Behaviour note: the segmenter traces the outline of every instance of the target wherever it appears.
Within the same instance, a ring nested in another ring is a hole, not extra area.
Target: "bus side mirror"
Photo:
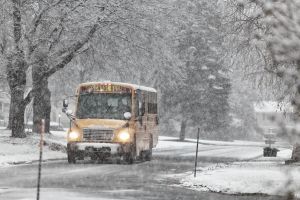
[[[131,118],[131,113],[130,112],[126,112],[124,113],[124,117],[126,120],[130,120]]]
[[[63,101],[63,108],[67,108],[68,106],[68,101],[69,100],[65,99]]]

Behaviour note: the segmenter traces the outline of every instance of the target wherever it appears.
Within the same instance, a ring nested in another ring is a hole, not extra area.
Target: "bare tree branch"
[[[89,31],[87,35],[80,41],[79,41],[74,44],[73,44],[71,48],[69,48],[68,54],[65,56],[64,57],[61,62],[56,65],[48,70],[43,76],[45,77],[49,77],[57,71],[63,68],[73,59],[75,55],[86,43],[92,39],[95,33],[99,28],[99,23],[95,23]]]

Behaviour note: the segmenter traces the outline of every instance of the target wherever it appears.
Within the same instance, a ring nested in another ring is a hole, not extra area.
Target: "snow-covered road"
[[[248,160],[256,159],[262,156],[262,148],[266,145],[262,142],[236,141],[229,142],[200,140],[199,149],[198,154],[200,162],[201,161],[221,162]],[[25,163],[29,163],[38,159],[39,153],[39,136],[31,133],[26,139],[10,138],[10,133],[6,130],[0,129],[0,166],[4,166],[12,164]],[[176,138],[161,136],[157,147],[153,151],[154,156],[157,157],[166,159],[189,160],[194,160],[196,147],[196,141],[191,139],[184,142],[179,142]],[[45,138],[48,145],[44,147],[44,152],[43,156],[44,160],[62,160],[66,159],[66,152],[52,151],[50,147],[57,146],[66,147],[66,132],[54,132],[50,135],[46,135]],[[287,159],[287,156],[282,157],[282,152],[291,152],[287,145],[283,145],[279,145],[281,151],[276,159],[281,160]]]
[[[105,163],[94,163],[90,160],[80,161],[74,165],[67,164],[65,153],[51,151],[46,145],[44,155],[44,159],[56,159],[53,161],[48,160],[43,163],[42,172],[42,180],[41,199],[46,200],[54,199],[61,200],[68,200],[72,199],[81,200],[108,199],[220,199],[224,200],[239,199],[243,200],[254,199],[273,200],[281,198],[274,196],[250,195],[232,195],[193,190],[182,184],[182,180],[189,181],[189,177],[193,170],[196,145],[195,140],[188,140],[184,142],[179,142],[176,138],[164,137],[160,137],[159,143],[153,152],[153,160],[149,162],[136,163],[132,165],[116,164],[112,161]],[[8,165],[3,165],[0,168],[0,200],[32,200],[36,198],[37,171],[38,167],[34,157],[38,158],[38,147],[36,143],[15,141],[6,142],[7,138],[4,133],[0,139],[1,146],[5,148],[0,156],[0,162],[4,163],[16,158],[20,161],[24,160],[28,164]],[[262,147],[265,145],[261,142],[255,142],[235,141],[231,142],[207,141],[200,141],[199,148],[198,170],[208,168],[213,165],[224,165],[229,166],[237,162],[241,162],[246,163],[250,161],[261,163],[266,162],[281,163],[290,156],[291,150],[281,145],[279,154],[277,158],[262,158]],[[52,134],[50,139],[54,142],[60,142],[64,146],[64,134],[60,133]],[[220,170],[215,173],[220,174]]]

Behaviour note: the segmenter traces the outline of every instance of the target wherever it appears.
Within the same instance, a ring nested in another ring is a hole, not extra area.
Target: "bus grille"
[[[112,141],[113,137],[113,130],[89,129],[83,129],[83,140],[86,141]]]

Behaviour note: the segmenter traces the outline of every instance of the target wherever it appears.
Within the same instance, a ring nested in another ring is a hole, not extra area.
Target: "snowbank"
[[[191,188],[196,190],[218,192],[230,194],[257,194],[280,195],[285,195],[289,191],[295,192],[297,196],[300,196],[300,171],[298,166],[288,166],[281,164],[279,166],[277,162],[248,162],[244,163],[236,163],[232,165],[217,165],[204,169],[199,169],[196,179],[192,173],[186,175],[181,181],[182,186]]]

